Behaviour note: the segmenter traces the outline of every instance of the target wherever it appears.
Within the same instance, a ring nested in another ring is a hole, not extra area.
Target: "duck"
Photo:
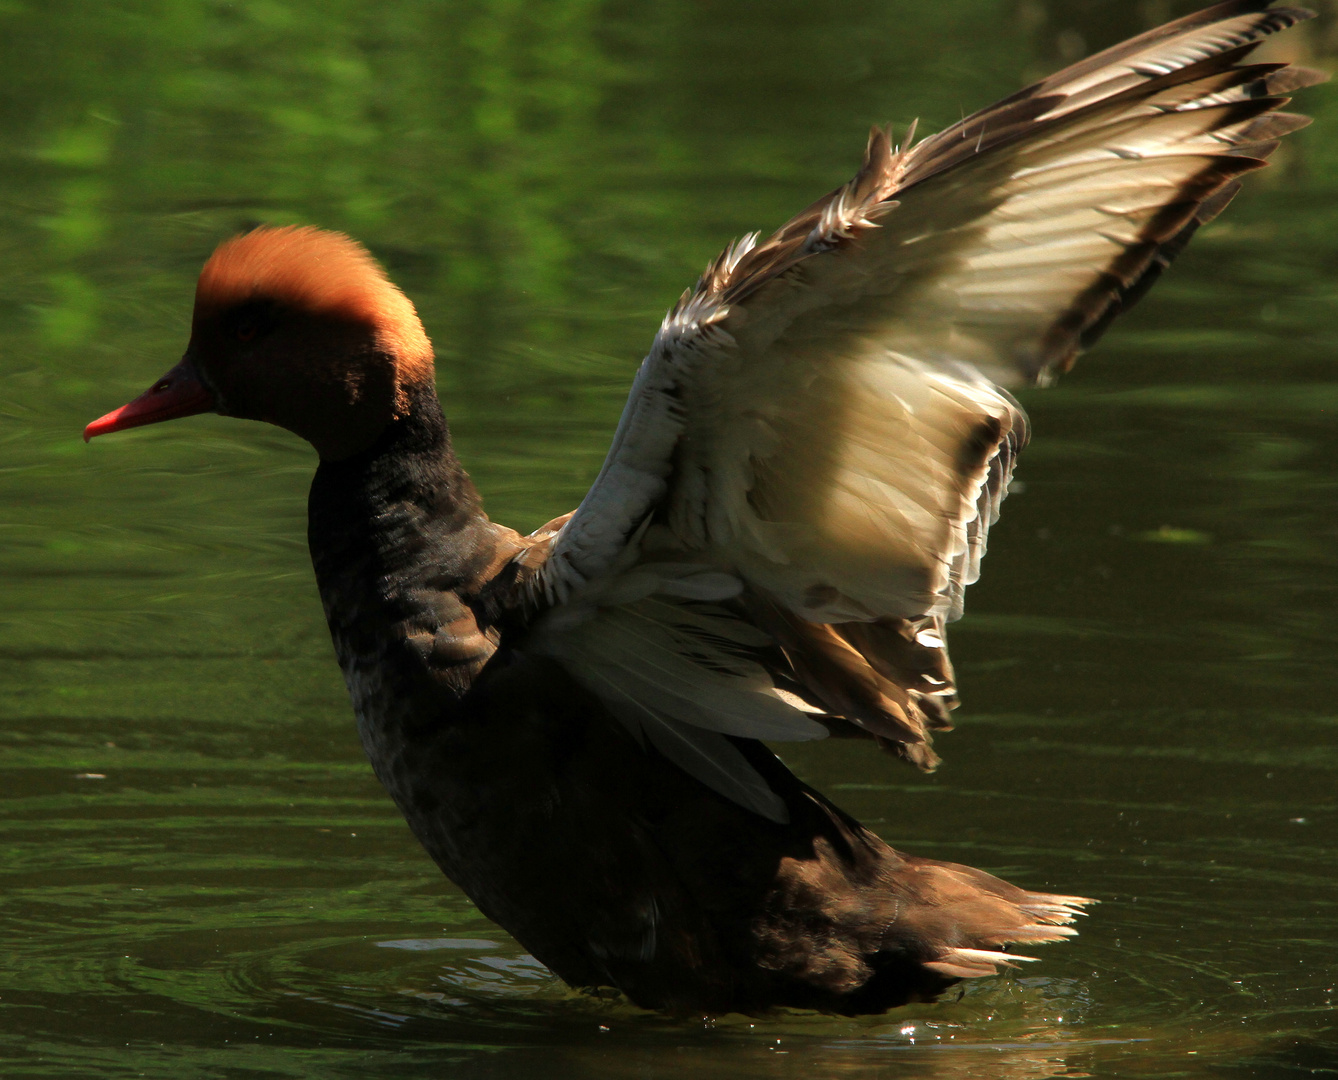
[[[756,233],[730,244],[668,312],[637,372],[603,466],[578,508],[525,536],[492,520],[456,453],[435,385],[433,348],[413,306],[364,246],[344,234],[309,226],[262,226],[224,241],[203,264],[184,358],[140,397],[88,424],[84,439],[207,412],[277,425],[308,441],[320,457],[308,498],[309,548],[326,618],[369,763],[428,854],[476,906],[572,988],[615,988],[640,1007],[679,1014],[763,1013],[782,1006],[851,1015],[881,1012],[1035,959],[1016,950],[1070,938],[1089,897],[1028,890],[968,866],[900,852],[789,770],[771,745],[834,736],[862,739],[924,771],[938,765],[933,736],[949,729],[958,694],[946,645],[1030,430],[1014,390],[1050,383],[1140,296],[1303,118],[1283,111],[1290,92],[1325,78],[1306,68],[1249,59],[1260,42],[1312,14],[1253,0],[1226,0],[1085,59],[925,139],[874,129],[856,175],[765,238]]]

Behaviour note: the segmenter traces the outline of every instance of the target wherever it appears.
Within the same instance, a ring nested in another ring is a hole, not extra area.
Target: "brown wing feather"
[[[1280,138],[1306,121],[1280,112],[1288,91],[1322,80],[1321,73],[1245,61],[1264,38],[1311,15],[1258,0],[1227,0],[1078,63],[920,142],[895,147],[887,131],[873,131],[858,174],[764,239],[749,236],[723,252],[669,314],[640,370],[604,469],[579,509],[558,535],[517,558],[531,567],[536,610],[570,606],[575,617],[549,619],[547,649],[607,696],[653,707],[631,619],[655,623],[661,684],[686,703],[672,723],[758,738],[762,722],[808,731],[811,723],[777,718],[775,690],[734,657],[733,645],[754,649],[777,688],[824,712],[833,726],[868,732],[928,768],[935,762],[928,738],[957,700],[942,635],[972,581],[1026,432],[1025,415],[1004,387],[1033,385],[1062,370],[1143,294],[1199,228],[1229,202],[1243,173],[1261,166]],[[765,631],[770,647],[687,611],[693,591],[718,589],[722,577],[743,590],[697,596]],[[666,603],[651,606],[617,583],[664,567]],[[730,704],[694,693],[696,676],[727,672],[741,695]],[[729,729],[710,726],[750,695],[767,699],[767,709]],[[619,652],[617,665],[594,653]]]
[[[989,153],[1029,136],[1048,118],[1063,114],[1071,127],[1105,114],[1117,117],[1130,100],[1154,99],[1164,110],[1219,94],[1228,96],[1212,118],[1230,141],[1144,222],[1141,232],[1045,331],[1035,375],[1068,368],[1081,350],[1092,345],[1113,319],[1141,298],[1200,226],[1222,211],[1239,188],[1237,175],[1260,166],[1282,136],[1307,124],[1307,119],[1278,112],[1288,91],[1323,80],[1323,73],[1271,64],[1237,67],[1263,36],[1308,16],[1308,12],[1275,8],[1263,22],[1224,32],[1233,46],[1152,80],[1141,74],[1132,88],[1082,105],[1081,98],[1093,98],[1092,78],[1103,73],[1117,79],[1121,63],[1226,17],[1256,13],[1267,4],[1234,2],[1221,4],[1131,40],[1049,78],[910,149],[896,150],[884,131],[872,132],[861,168],[853,180],[807,208],[769,238],[741,256],[732,248],[706,271],[696,293],[716,293],[725,305],[740,304],[820,251],[851,243],[897,205],[894,196],[956,168],[991,159]],[[930,747],[930,728],[949,727],[948,714],[957,701],[940,618],[923,633],[924,620],[888,619],[838,625],[808,622],[769,598],[750,602],[749,615],[781,643],[787,663],[773,672],[783,686],[927,769],[938,763]],[[1016,455],[1026,442],[1025,419],[1014,431],[982,430],[964,442],[965,475],[986,471],[975,520],[968,525],[968,553],[953,571],[954,614],[960,611],[962,586],[976,579],[985,531],[997,516]],[[1232,100],[1228,92],[1244,87],[1244,100]],[[1131,128],[1147,122],[1139,117],[1124,122]],[[1107,126],[1104,139],[1119,135]]]

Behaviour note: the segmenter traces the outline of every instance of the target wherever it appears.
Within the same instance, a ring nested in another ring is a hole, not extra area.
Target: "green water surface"
[[[1318,118],[1058,389],[1025,395],[1036,433],[953,642],[965,701],[938,775],[925,777],[861,745],[782,747],[791,767],[902,848],[985,867],[1022,884],[1102,898],[1080,936],[1016,975],[976,981],[957,999],[857,1021],[794,1013],[680,1022],[565,989],[474,909],[421,852],[363,761],[308,566],[303,505],[314,454],[280,430],[204,416],[82,444],[82,424],[137,394],[181,355],[197,268],[218,240],[257,221],[321,223],[363,238],[417,303],[439,352],[439,382],[460,451],[498,520],[526,530],[575,505],[599,466],[632,373],[664,309],[732,236],[775,224],[851,174],[871,122],[941,126],[1075,57],[1196,5],[1118,0],[323,0],[0,0],[0,1075],[18,1077],[875,1078],[1226,1077],[1338,1075],[1338,679],[1338,369],[1338,90],[1308,90],[1300,107]],[[1270,48],[1327,67],[1338,57],[1338,4],[1324,0],[1322,16]]]

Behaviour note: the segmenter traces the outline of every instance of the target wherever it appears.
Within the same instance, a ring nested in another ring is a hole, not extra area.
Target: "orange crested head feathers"
[[[366,326],[374,331],[379,346],[396,360],[402,380],[431,374],[432,348],[411,301],[388,278],[383,268],[361,244],[344,234],[308,226],[260,227],[222,242],[205,264],[198,281],[195,300],[196,323],[253,300],[267,300],[307,313]]]

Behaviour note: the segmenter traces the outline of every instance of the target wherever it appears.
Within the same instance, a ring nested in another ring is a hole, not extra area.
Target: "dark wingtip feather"
[[[1330,73],[1318,69],[1295,65],[1287,65],[1266,77],[1265,90],[1270,95],[1284,95],[1297,90],[1329,81]]]

